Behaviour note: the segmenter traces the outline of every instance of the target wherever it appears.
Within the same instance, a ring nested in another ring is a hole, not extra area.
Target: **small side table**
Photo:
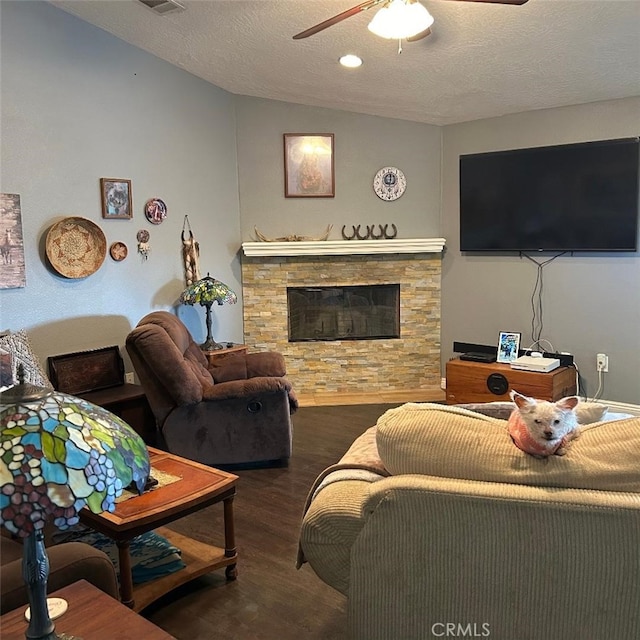
[[[118,638],[124,640],[175,640],[175,638],[86,581],[80,580],[49,595],[63,598],[68,601],[69,610],[54,622],[57,632],[84,638]],[[25,605],[2,616],[0,623],[3,640],[24,640],[28,624],[24,617]]]
[[[239,344],[231,347],[226,347],[222,349],[203,351],[203,353],[208,360],[209,366],[215,364],[219,365],[221,360],[233,355],[247,354],[248,348],[246,345]]]

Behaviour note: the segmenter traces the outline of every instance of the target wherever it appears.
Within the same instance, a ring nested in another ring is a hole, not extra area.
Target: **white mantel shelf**
[[[445,238],[420,238],[418,239],[362,240],[346,241],[342,240],[275,242],[246,242],[241,245],[245,255],[249,257],[346,255],[358,255],[414,253],[441,253],[445,245]]]

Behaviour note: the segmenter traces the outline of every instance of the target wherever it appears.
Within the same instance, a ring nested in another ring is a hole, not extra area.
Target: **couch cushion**
[[[583,430],[581,436],[573,442],[567,455],[537,459],[517,449],[508,434],[505,421],[497,419],[454,406],[409,403],[384,413],[377,422],[377,443],[380,456],[387,470],[394,475],[403,474],[425,474],[442,477],[554,487],[566,487],[640,493],[640,416],[612,422],[596,423]]]

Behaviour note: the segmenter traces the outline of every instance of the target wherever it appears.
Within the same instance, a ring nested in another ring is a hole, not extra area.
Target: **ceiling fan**
[[[418,0],[368,0],[307,29],[293,36],[293,39],[303,39],[319,32],[359,13],[380,5],[383,5],[369,25],[369,29],[375,34],[385,38],[404,39],[408,41],[415,41],[423,38],[431,34],[430,27],[433,23],[433,18]],[[524,5],[529,0],[454,0],[461,2],[483,2],[496,4],[517,5]]]

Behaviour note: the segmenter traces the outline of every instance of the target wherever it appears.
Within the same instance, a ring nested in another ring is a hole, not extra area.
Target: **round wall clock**
[[[383,200],[390,201],[395,200],[402,196],[406,188],[406,179],[402,171],[394,167],[386,167],[379,170],[376,174],[373,181],[373,187],[377,196]]]

